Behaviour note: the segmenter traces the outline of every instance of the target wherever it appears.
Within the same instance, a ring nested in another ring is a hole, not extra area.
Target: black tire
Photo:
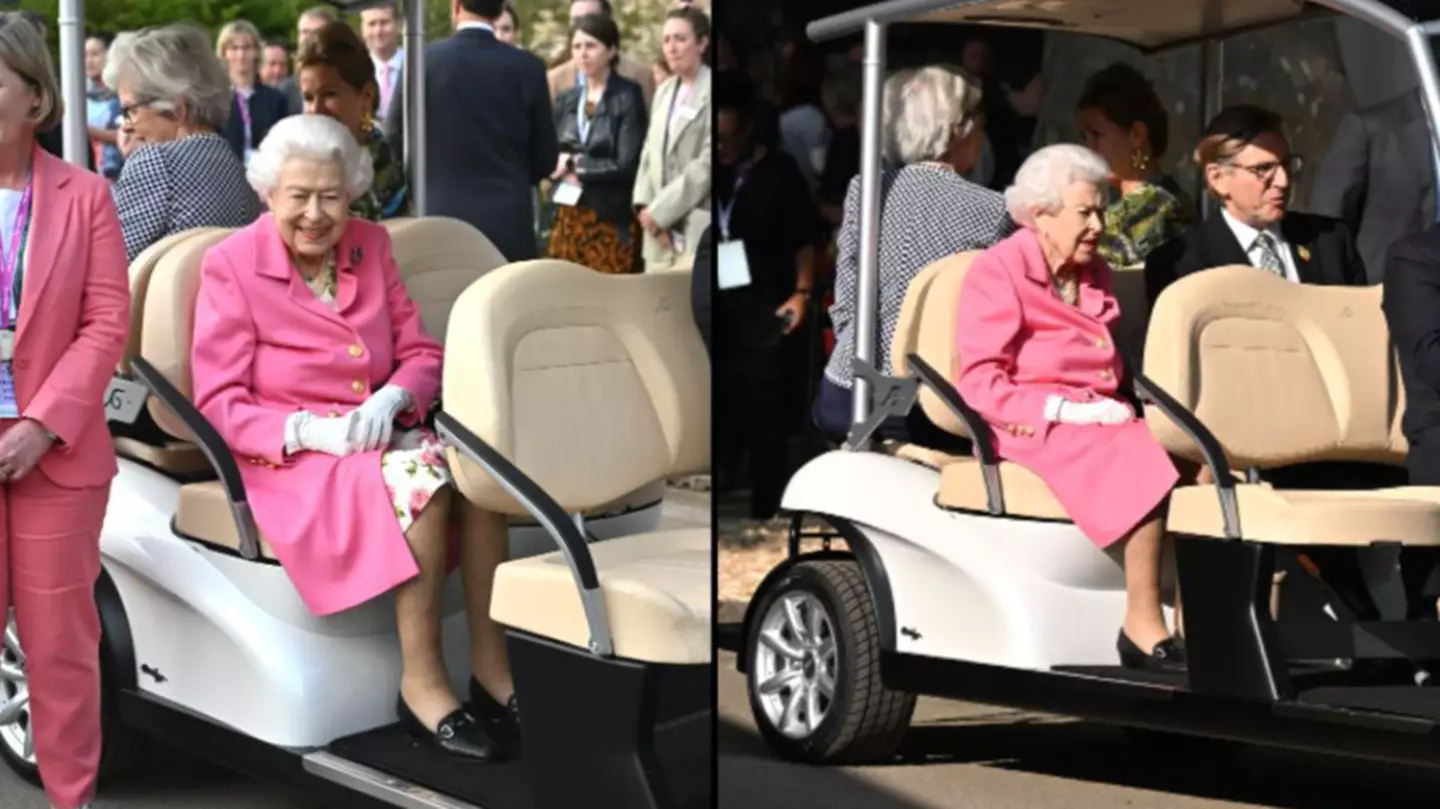
[[[746,640],[750,660],[747,691],[753,715],[763,738],[779,758],[814,764],[848,764],[890,760],[909,727],[916,700],[915,694],[888,689],[882,682],[880,664],[881,649],[874,603],[860,567],[852,560],[824,560],[797,563],[756,596],[754,618]],[[836,643],[837,666],[834,695],[822,721],[813,732],[799,740],[785,735],[771,723],[757,693],[757,649],[765,615],[781,597],[802,592],[815,597],[829,615]]]

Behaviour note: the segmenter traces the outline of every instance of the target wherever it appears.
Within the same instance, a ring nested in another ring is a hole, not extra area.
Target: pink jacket
[[[54,449],[41,458],[38,469],[55,484],[68,489],[105,486],[118,472],[115,454],[104,411],[104,393],[120,359],[128,334],[130,302],[126,254],[118,217],[107,181],[102,177],[62,161],[37,145],[34,150],[34,185],[31,227],[23,261],[24,280],[13,368],[19,410],[22,416],[37,420],[60,439]]]
[[[434,404],[440,385],[442,346],[425,332],[419,313],[401,281],[387,232],[379,225],[351,218],[338,245],[336,312],[323,305],[293,269],[271,214],[266,214],[206,252],[197,307],[192,359],[195,403],[238,457],[256,521],[309,607],[319,615],[347,608],[394,587],[419,572],[401,531],[380,469],[380,451],[337,457],[315,452],[284,455],[285,420],[299,409],[330,418],[351,412],[384,384],[395,384],[411,392],[418,406],[400,417],[402,426],[415,426]]]
[[[1119,398],[1118,390],[1123,372],[1123,360],[1112,341],[1111,327],[1119,318],[1119,306],[1113,295],[1113,272],[1101,258],[1095,258],[1081,277],[1079,307],[1068,306],[1053,292],[1049,272],[1036,234],[1025,227],[977,256],[962,284],[956,335],[960,366],[957,386],[963,398],[994,427],[997,452],[1007,457],[1033,452],[1044,443],[1053,425],[1044,418],[1046,400],[1055,393],[1074,401],[1087,401],[1102,397]]]

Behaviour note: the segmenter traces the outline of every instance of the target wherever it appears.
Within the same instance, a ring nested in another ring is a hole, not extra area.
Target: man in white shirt
[[[1220,203],[1221,212],[1192,228],[1189,232],[1154,250],[1146,259],[1146,285],[1151,304],[1170,283],[1191,273],[1222,266],[1247,264],[1264,269],[1293,282],[1335,285],[1365,285],[1366,275],[1352,230],[1341,220],[1287,210],[1294,176],[1303,166],[1301,159],[1292,153],[1283,132],[1283,122],[1276,113],[1251,105],[1236,105],[1222,110],[1208,125],[1195,152],[1203,169],[1208,192]]]
[[[401,22],[397,6],[393,2],[361,10],[361,34],[374,62],[376,82],[380,90],[377,123],[382,123],[389,115],[395,88],[401,83],[404,52],[400,45]]]

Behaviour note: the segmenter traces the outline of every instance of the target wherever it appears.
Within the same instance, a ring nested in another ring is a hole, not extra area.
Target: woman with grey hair
[[[981,152],[980,92],[978,83],[951,67],[932,66],[897,73],[887,80],[884,96],[885,150],[890,165],[881,175],[879,254],[879,341],[872,349],[881,373],[888,373],[889,350],[909,284],[927,265],[958,252],[984,249],[1008,235],[1014,228],[1001,195],[965,179]],[[859,248],[860,182],[857,176],[849,184],[839,236],[833,304],[829,312],[836,339],[814,408],[814,421],[832,440],[841,441],[850,429]],[[887,422],[879,430],[880,437],[941,448],[958,448],[957,439],[932,425],[918,407],[906,419]]]
[[[1111,333],[1120,316],[1110,268],[1096,250],[1103,233],[1109,168],[1103,157],[1081,146],[1064,144],[1039,149],[1023,163],[1005,197],[1010,213],[1022,228],[975,259],[963,282],[957,323],[958,393],[992,426],[992,443],[1001,458],[1027,468],[1043,480],[1080,531],[1099,547],[1123,556],[1128,604],[1116,645],[1122,665],[1163,671],[1184,668],[1184,650],[1168,631],[1160,597],[1165,505],[1180,473],[1127,397],[1125,364]]]
[[[228,76],[203,30],[190,25],[178,24],[144,30],[111,49],[103,80],[118,93],[121,105],[121,131],[131,151],[114,188],[128,256],[132,261],[142,250],[170,234],[198,227],[240,227],[256,220],[260,203],[246,181],[242,163],[219,132],[229,118],[232,101]]]
[[[195,404],[237,455],[253,460],[240,466],[256,522],[307,607],[319,615],[338,613],[394,590],[402,666],[396,711],[411,733],[448,753],[481,762],[496,761],[518,734],[517,710],[501,631],[489,617],[487,600],[495,570],[508,551],[506,519],[455,496],[442,445],[424,423],[439,394],[443,349],[425,330],[419,311],[403,284],[385,228],[350,215],[350,202],[366,192],[374,176],[370,156],[342,123],[326,115],[290,116],[275,125],[250,162],[248,177],[270,212],[211,248],[204,256],[192,353]],[[460,564],[471,628],[471,707],[463,709],[451,689],[440,645],[441,591],[447,572],[451,516],[461,525]]]

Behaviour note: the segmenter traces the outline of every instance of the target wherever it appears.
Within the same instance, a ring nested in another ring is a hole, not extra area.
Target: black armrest
[[[613,655],[613,643],[595,566],[584,535],[574,518],[536,483],[496,450],[462,425],[450,413],[438,412],[435,418],[437,431],[443,440],[480,466],[530,513],[558,544],[570,567],[579,590],[590,634],[590,651],[599,656]]]
[[[1155,405],[1181,429],[1199,448],[1206,464],[1214,476],[1226,537],[1232,539],[1242,539],[1234,477],[1223,449],[1218,440],[1189,409],[1181,404],[1142,373],[1135,370],[1133,377],[1135,388],[1141,399]]]
[[[230,505],[240,540],[239,553],[247,560],[259,559],[260,554],[259,531],[254,521],[238,466],[232,452],[219,434],[188,398],[181,393],[169,380],[144,358],[136,357],[131,362],[132,370],[142,383],[174,413],[183,421],[218,475]]]
[[[964,425],[970,434],[975,453],[982,465],[982,473],[986,486],[988,507],[991,514],[998,515],[1004,514],[1004,503],[998,470],[998,457],[994,449],[989,426],[979,414],[965,402],[953,385],[948,380],[916,354],[907,354],[907,361],[922,383],[935,392]]]

